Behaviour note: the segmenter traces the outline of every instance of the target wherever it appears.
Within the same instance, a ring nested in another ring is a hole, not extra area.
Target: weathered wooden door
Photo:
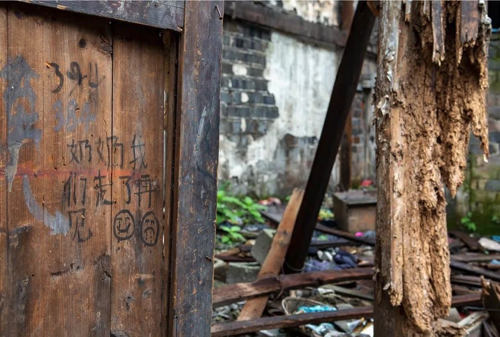
[[[166,311],[166,271],[163,252],[168,240],[163,240],[164,220],[164,143],[163,118],[164,112],[165,54],[161,30],[24,4],[0,3],[0,88],[2,96],[0,107],[0,286],[0,336],[157,336],[165,331]]]

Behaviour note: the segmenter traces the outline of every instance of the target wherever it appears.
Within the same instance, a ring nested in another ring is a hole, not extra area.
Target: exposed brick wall
[[[320,46],[291,35],[259,27],[243,21],[226,18],[224,22],[222,66],[219,171],[218,176],[221,181],[231,180],[233,193],[285,196],[290,194],[294,187],[305,187],[321,131],[342,52],[341,48]],[[358,179],[373,178],[374,164],[373,148],[365,148],[374,141],[367,133],[371,133],[371,88],[361,84],[354,121],[356,138],[353,161]],[[373,51],[371,58],[365,62],[363,73],[372,82],[376,67]],[[332,172],[328,192],[336,191],[339,179],[339,157]]]
[[[227,20],[224,22],[222,68],[223,73],[221,91],[221,120],[220,133],[227,136],[233,141],[238,143],[245,142],[245,135],[251,135],[256,138],[266,134],[269,125],[280,115],[275,104],[275,98],[268,90],[268,82],[264,77],[264,72],[266,65],[265,51],[269,44],[271,34],[268,30]]]
[[[352,115],[352,162],[351,166],[352,174],[352,182],[354,188],[361,182],[366,179],[375,180],[375,131],[372,124],[373,116],[373,108],[371,104],[371,100],[373,81],[367,80],[360,82],[365,84],[365,88],[360,88],[356,94],[351,109]]]

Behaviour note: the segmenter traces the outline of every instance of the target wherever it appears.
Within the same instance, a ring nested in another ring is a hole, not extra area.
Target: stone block
[[[219,259],[215,259],[214,262],[214,279],[224,282],[226,281],[226,280],[228,265],[227,263]]]
[[[248,76],[257,77],[263,77],[264,71],[264,69],[257,68],[253,67],[249,67],[251,68],[248,68]]]
[[[252,246],[251,255],[262,265],[267,256],[272,244],[273,239],[276,231],[271,229],[264,229],[258,236],[253,247]]]
[[[497,143],[500,143],[500,131],[494,131],[489,133],[489,140]]]
[[[255,85],[254,89],[256,90],[267,91],[268,89],[268,84],[267,80],[255,80]]]
[[[488,107],[488,116],[491,120],[492,119],[500,120],[500,106],[490,106],[492,107]]]
[[[264,95],[263,98],[263,103],[269,105],[273,105],[275,104],[275,100],[274,95]]]
[[[490,180],[486,183],[485,187],[485,190],[490,191],[500,192],[500,180]]]
[[[279,111],[277,107],[273,107],[269,108],[265,108],[265,113],[264,117],[268,118],[269,119],[275,119],[279,117]]]
[[[222,73],[227,74],[233,74],[233,65],[229,63],[223,63],[222,66]]]
[[[376,194],[374,193],[355,190],[351,190],[347,192],[335,193],[334,196],[334,215],[340,229],[351,233],[362,232],[371,230],[375,230],[376,210]]]
[[[229,263],[226,276],[226,282],[229,284],[248,282],[252,282],[256,280],[261,267],[258,263]]]
[[[230,106],[228,107],[227,108],[227,116],[230,117],[237,117],[246,118],[250,116],[250,108],[246,106]]]

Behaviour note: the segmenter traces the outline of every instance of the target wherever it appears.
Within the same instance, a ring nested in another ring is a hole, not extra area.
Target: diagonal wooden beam
[[[351,29],[337,74],[323,128],[305,191],[303,201],[299,210],[290,246],[285,262],[285,272],[291,273],[302,270],[321,206],[340,145],[345,125],[356,90],[361,72],[369,40],[375,20],[365,1],[360,1],[357,6]]]
[[[302,201],[303,195],[303,191],[296,188],[293,192],[284,214],[283,218],[273,239],[272,245],[258,275],[258,280],[268,277],[277,277],[282,269],[285,256],[288,249],[298,210]],[[240,321],[258,318],[262,315],[267,303],[268,295],[263,295],[249,300],[246,302],[238,318]]]

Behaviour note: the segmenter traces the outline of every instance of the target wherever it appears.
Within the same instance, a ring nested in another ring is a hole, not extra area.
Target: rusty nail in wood
[[[215,7],[219,15],[219,20],[222,20],[223,18],[223,16],[218,6],[219,5],[215,5]]]
[[[210,257],[209,256],[205,256],[206,259],[210,261],[212,261],[214,260]]]

